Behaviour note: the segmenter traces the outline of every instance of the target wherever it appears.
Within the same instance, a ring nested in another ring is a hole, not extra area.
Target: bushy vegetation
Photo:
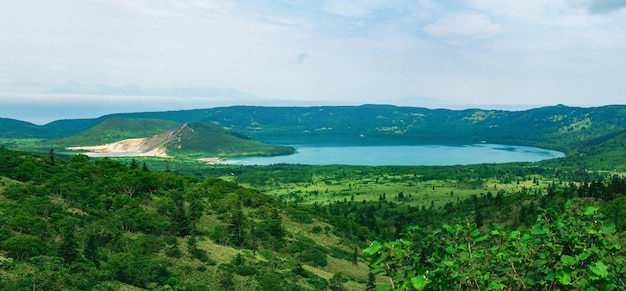
[[[590,206],[583,207],[574,200],[570,200],[564,213],[558,214],[552,209],[543,210],[532,227],[510,230],[491,223],[483,229],[472,223],[450,225],[446,224],[430,231],[418,226],[409,227],[404,238],[385,243],[375,241],[364,252],[366,256],[372,257],[372,273],[383,274],[389,278],[389,288],[378,289],[405,290],[516,290],[524,289],[539,290],[621,290],[626,288],[626,255],[619,244],[614,225],[604,224],[596,207]]]
[[[149,165],[132,159],[125,164],[106,159],[93,160],[81,154],[65,161],[53,154],[33,155],[2,148],[0,152],[0,273],[4,279],[0,284],[2,290],[45,289],[117,289],[127,286],[148,289],[177,289],[340,290],[362,290],[368,288],[511,289],[581,288],[585,286],[623,287],[623,252],[620,247],[626,227],[626,180],[618,174],[592,171],[567,171],[535,165],[483,165],[456,167],[396,167],[278,166],[260,167],[219,166],[201,176],[182,176],[171,171],[153,172]],[[343,184],[346,191],[329,197],[330,201],[312,200],[308,203],[278,195],[278,199],[238,184],[233,180],[264,172],[273,177],[271,185],[290,187],[325,176],[327,184]],[[414,179],[420,177],[431,183],[439,181],[467,181],[455,185],[453,199],[448,201],[416,203],[410,199],[432,189],[418,186]],[[376,176],[382,185],[412,182],[418,191],[367,197],[358,193],[368,184],[359,182]],[[368,269],[362,249],[370,258]]]
[[[352,265],[353,259],[333,258],[328,245],[319,238],[314,241],[308,233],[300,234],[294,230],[307,227],[285,215],[290,208],[259,192],[220,179],[184,177],[172,172],[154,172],[134,161],[126,165],[105,158],[94,161],[83,155],[75,155],[68,161],[49,155],[39,156],[0,148],[0,172],[1,180],[0,209],[0,290],[24,290],[33,288],[48,290],[75,289],[79,290],[102,289],[118,289],[127,286],[149,289],[210,289],[221,290],[242,289],[246,286],[261,290],[317,290],[319,286],[327,286],[337,264]],[[358,273],[346,278],[358,285],[355,279],[365,276],[368,268],[361,262]],[[348,238],[328,234],[323,237],[337,242]],[[346,252],[352,250],[337,243],[335,247]],[[328,267],[331,258],[336,266]]]

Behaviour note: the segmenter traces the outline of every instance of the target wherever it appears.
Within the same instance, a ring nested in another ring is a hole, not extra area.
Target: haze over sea
[[[564,157],[564,153],[552,150],[533,147],[491,144],[445,145],[377,145],[373,146],[351,145],[340,146],[334,145],[313,145],[309,144],[299,145],[292,145],[296,150],[295,154],[285,156],[233,158],[223,162],[227,164],[256,165],[265,165],[285,163],[292,164],[324,165],[331,164],[377,166],[386,165],[456,165],[490,163],[525,162],[533,162],[548,159]]]

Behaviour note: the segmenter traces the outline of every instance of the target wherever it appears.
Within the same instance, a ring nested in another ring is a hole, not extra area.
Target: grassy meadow
[[[236,182],[243,186],[258,190],[281,201],[306,205],[318,204],[323,205],[340,201],[391,201],[402,205],[422,208],[441,207],[448,203],[456,203],[467,199],[500,193],[504,195],[522,192],[533,194],[545,193],[550,184],[577,183],[558,170],[546,170],[537,163],[486,164],[480,165],[452,166],[383,166],[379,167],[334,165],[322,166],[296,165],[245,166],[239,165],[214,165],[202,163],[190,158],[126,157],[109,158],[130,165],[134,159],[140,165],[145,164],[152,171],[171,171],[200,178],[217,177],[227,181]]]
[[[387,168],[388,172],[380,173],[371,167],[334,166],[295,166],[291,178],[289,171],[273,172],[271,165],[264,170],[274,177],[266,180],[251,179],[255,174],[254,167],[247,172],[242,173],[243,178],[233,174],[223,175],[222,179],[237,182],[244,186],[256,189],[277,199],[283,201],[308,205],[316,204],[324,205],[332,202],[343,201],[392,201],[403,205],[417,207],[440,207],[448,203],[454,203],[476,196],[495,195],[500,192],[505,195],[511,193],[525,192],[533,194],[545,191],[553,183],[561,183],[552,175],[533,174],[504,178],[500,177],[468,178],[463,179],[439,177],[431,178],[429,174],[417,174],[428,169],[425,167],[399,167]],[[476,166],[456,166],[447,168],[458,171],[470,171]],[[304,167],[311,171],[310,175],[300,176],[293,174]],[[359,173],[352,175],[344,173],[342,169],[350,169]],[[498,169],[498,165],[489,165],[488,167]],[[327,173],[321,173],[325,168]],[[287,177],[277,177],[282,174]]]

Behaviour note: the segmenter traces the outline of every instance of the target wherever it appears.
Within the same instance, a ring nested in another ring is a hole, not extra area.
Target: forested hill
[[[207,112],[207,116],[203,121],[221,125],[254,137],[275,136],[322,136],[366,139],[371,138],[392,138],[423,142],[457,141],[462,142],[481,142],[535,145],[570,151],[579,145],[581,141],[594,139],[626,128],[626,106],[610,106],[591,108],[581,108],[561,106],[546,107],[523,111],[482,110],[478,109],[455,110],[369,105],[355,107],[300,107],[280,108],[258,107],[233,107],[213,109]]]
[[[162,119],[182,123],[194,121],[218,125],[254,138],[262,138],[274,139],[286,136],[292,138],[325,137],[353,139],[362,142],[384,138],[386,140],[397,139],[407,142],[483,142],[541,146],[573,153],[580,144],[626,129],[626,106],[619,105],[585,108],[560,105],[520,111],[470,109],[462,110],[432,109],[383,105],[363,105],[357,106],[272,107],[239,106],[177,111],[116,114],[91,120],[65,120],[53,122],[41,127],[47,131],[51,131],[57,135],[68,135],[80,132],[111,116]],[[42,129],[25,126],[18,128],[0,128],[0,136],[7,136],[6,131],[19,132],[27,136],[35,136],[35,130]]]
[[[169,154],[176,156],[183,155],[190,157],[200,158],[208,156],[207,154],[221,157],[244,156],[269,156],[293,154],[295,150],[291,147],[285,146],[278,146],[253,140],[243,135],[230,131],[218,126],[197,122],[187,123],[165,146]]]
[[[608,106],[587,108],[569,107],[560,105],[533,109],[524,111],[510,111],[471,109],[461,110],[433,109],[380,105],[365,105],[361,106],[280,107],[239,106],[196,110],[148,113],[134,113],[127,116],[157,118],[180,122],[199,121],[220,125],[253,137],[260,136],[297,136],[390,137],[429,141],[445,140],[503,142],[520,144],[541,143],[566,150],[584,140],[589,140],[626,128],[626,106]]]
[[[345,233],[346,228],[364,234],[368,229],[344,218],[341,230],[302,209],[282,204],[271,197],[234,183],[214,178],[201,179],[181,176],[172,172],[154,172],[133,162],[128,166],[106,158],[93,161],[83,155],[75,155],[68,161],[58,159],[53,155],[41,156],[0,148],[0,290],[293,290],[324,290],[338,283],[352,290],[364,290],[368,267],[357,255],[356,245],[363,245],[364,237]]]
[[[48,128],[40,126],[27,122],[13,119],[5,118],[0,118],[0,138],[25,138],[40,137],[47,138],[53,136],[53,131]]]

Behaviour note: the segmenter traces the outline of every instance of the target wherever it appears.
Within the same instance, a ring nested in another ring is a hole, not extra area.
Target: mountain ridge
[[[60,120],[35,128],[25,126],[21,136],[35,136],[38,129],[48,132],[48,136],[68,136],[82,131],[86,128],[113,116],[128,118],[148,118],[166,120],[180,123],[191,122],[199,122],[216,125],[259,140],[269,140],[283,136],[310,138],[352,138],[366,142],[372,139],[398,140],[411,143],[448,141],[472,143],[484,141],[494,143],[514,144],[543,147],[563,151],[567,153],[576,153],[583,142],[626,129],[626,105],[610,105],[598,107],[572,107],[561,105],[542,107],[519,111],[472,109],[456,110],[369,104],[358,106],[318,106],[298,107],[234,106],[187,110],[111,114],[92,119]],[[0,137],[6,135],[5,131],[0,130]]]

